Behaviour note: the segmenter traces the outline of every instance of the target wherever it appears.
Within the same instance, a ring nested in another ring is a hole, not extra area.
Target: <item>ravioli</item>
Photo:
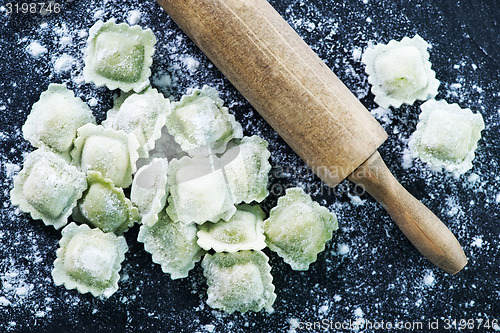
[[[114,107],[107,112],[107,119],[102,122],[102,125],[117,130],[122,130],[128,133],[133,133],[140,144],[138,151],[140,157],[147,158],[150,152],[155,146],[156,141],[161,137],[161,131],[165,124],[167,115],[171,112],[169,100],[164,98],[164,96],[155,89],[149,88],[141,93],[123,94],[115,100]]]
[[[203,273],[207,280],[208,289],[207,292],[208,296],[207,303],[210,307],[230,313],[237,311],[244,313],[248,311],[258,312],[264,309],[268,312],[273,312],[272,306],[276,298],[275,288],[272,282],[271,268],[268,263],[269,259],[262,251],[240,251],[233,253],[224,253],[206,254],[201,264],[203,268]]]
[[[174,102],[172,112],[167,118],[166,125],[170,134],[174,136],[175,140],[181,147],[186,152],[191,156],[195,156],[199,155],[204,156],[224,152],[227,142],[233,138],[241,138],[243,134],[241,126],[223,105],[224,103],[215,89],[205,85],[202,89],[196,89],[189,95],[184,95],[179,102]]]
[[[109,297],[118,290],[119,273],[124,256],[128,249],[125,238],[121,236],[117,236],[112,233],[105,233],[98,229],[92,229],[87,225],[84,224],[79,226],[72,222],[65,227],[62,231],[62,237],[59,243],[60,248],[57,251],[57,258],[54,263],[54,268],[52,272],[52,276],[56,285],[63,285],[68,289],[76,289],[82,294],[90,292],[95,297],[100,296]]]
[[[222,220],[215,223],[205,223],[199,226],[199,230],[197,234],[198,238],[198,245],[207,250],[212,249],[217,252],[234,252],[242,250],[260,250],[266,247],[265,237],[262,228],[262,224],[265,214],[257,204],[253,206],[244,204],[238,206],[234,215],[227,221]]]
[[[201,224],[207,221],[216,222],[222,219],[227,220],[235,213],[236,209],[234,205],[235,200],[226,181],[222,169],[215,169],[210,157],[195,157],[191,158],[186,156],[178,160],[174,158],[170,163],[168,175],[168,180],[170,195],[168,199],[167,213],[175,222],[179,221],[185,223],[194,223]]]
[[[416,35],[412,38],[405,37],[400,41],[391,40],[388,44],[379,44],[374,47],[369,48],[363,53],[362,61],[366,66],[365,70],[368,75],[368,81],[372,86],[371,90],[375,96],[374,101],[382,107],[387,108],[390,106],[399,107],[403,104],[412,104],[417,100],[426,100],[437,95],[438,89],[440,83],[435,77],[435,73],[431,68],[428,50],[429,44],[418,35]]]
[[[287,263],[295,270],[307,270],[310,264],[316,261],[318,253],[324,250],[326,242],[332,238],[332,232],[338,229],[338,222],[335,214],[331,212],[326,208],[321,206],[300,188],[290,188],[286,190],[286,195],[279,198],[277,206],[271,209],[269,218],[265,221],[263,226],[267,244],[269,248],[277,253]]]
[[[416,130],[412,135],[409,142],[409,148],[415,157],[419,157],[422,161],[427,162],[432,166],[438,168],[444,168],[451,172],[462,174],[471,169],[478,141],[481,137],[481,131],[485,128],[482,116],[478,113],[474,114],[470,109],[462,109],[456,104],[449,104],[445,101],[430,100],[421,105],[422,112],[419,117],[419,122]]]
[[[27,156],[22,170],[14,180],[14,187],[10,193],[11,201],[13,205],[18,206],[21,211],[29,213],[33,219],[40,219],[47,225],[52,225],[54,228],[59,229],[67,224],[67,220],[78,201],[87,187],[85,174],[79,171],[73,166],[69,165],[63,157],[50,151],[43,149],[38,149]]]
[[[73,142],[77,133],[77,129],[87,123],[95,123],[95,119],[88,105],[80,99],[75,97],[72,91],[68,90],[65,85],[59,84],[50,84],[47,90],[42,93],[38,102],[33,105],[32,110],[22,128],[24,138],[28,141],[35,147],[40,148],[42,147],[50,149],[69,158],[69,153],[73,146]]]
[[[150,226],[145,224],[141,225],[138,237],[138,241],[144,243],[145,250],[151,254],[153,262],[161,265],[163,272],[170,274],[171,278],[175,279],[187,277],[189,272],[200,259],[203,253],[197,242],[197,238],[196,234],[197,230],[196,225],[173,222],[163,209],[159,214],[158,220],[154,225]]]
[[[132,181],[132,175],[136,170],[136,162],[138,159],[138,152],[139,144],[134,134],[128,134],[123,131],[117,131],[110,128],[105,128],[101,125],[87,124],[78,129],[78,135],[75,141],[75,146],[71,153],[72,163],[77,166],[84,172],[91,170],[100,172],[105,178],[109,178],[117,186],[124,188],[130,187]]]
[[[90,28],[86,51],[85,66],[83,71],[84,77],[86,82],[92,82],[99,86],[105,85],[112,90],[119,89],[125,92],[131,91],[140,92],[149,86],[149,78],[151,74],[152,57],[154,53],[154,47],[156,43],[156,39],[151,29],[144,30],[138,26],[130,26],[125,23],[116,24],[114,18],[104,23],[101,19]]]
[[[78,209],[73,216],[78,222],[87,223],[92,226],[99,228],[104,232],[113,232],[120,235],[129,229],[139,217],[138,211],[125,196],[124,192],[121,188],[115,187],[112,181],[103,177],[99,172],[93,171],[88,171],[87,176],[88,187],[78,205]]]
[[[224,166],[224,171],[226,175],[229,186],[235,198],[236,203],[244,202],[249,204],[253,201],[260,202],[269,195],[267,188],[269,171],[271,170],[271,166],[269,162],[270,153],[267,148],[268,142],[255,135],[250,137],[245,137],[240,140],[235,138],[234,143],[230,143],[227,150],[221,158],[219,163]]]
[[[165,207],[168,190],[167,182],[168,162],[166,158],[161,159],[154,159],[151,163],[140,168],[135,175],[132,185],[130,197],[132,202],[138,209],[141,216],[141,223],[150,226],[154,225],[157,221],[159,212]]]

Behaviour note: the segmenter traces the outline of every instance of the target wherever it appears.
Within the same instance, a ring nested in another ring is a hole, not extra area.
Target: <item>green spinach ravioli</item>
[[[101,19],[90,28],[87,44],[85,63],[83,74],[86,82],[92,82],[99,86],[105,85],[112,90],[119,89],[125,92],[131,91],[140,92],[149,86],[149,78],[151,74],[152,57],[154,53],[154,46],[156,43],[156,39],[152,31],[149,29],[144,30],[138,26],[130,26],[125,23],[116,24],[114,18],[104,23]]]

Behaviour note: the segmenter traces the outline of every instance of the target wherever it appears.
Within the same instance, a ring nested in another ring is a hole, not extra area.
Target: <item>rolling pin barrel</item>
[[[200,48],[262,116],[325,183],[333,187],[350,175],[352,180],[364,185],[372,195],[384,205],[406,235],[417,233],[418,237],[409,237],[416,247],[432,262],[450,273],[456,273],[465,265],[466,260],[458,241],[436,216],[430,222],[420,223],[421,218],[429,218],[429,214],[419,215],[419,208],[428,211],[423,205],[403,205],[392,202],[402,200],[396,196],[382,196],[389,193],[387,184],[378,182],[375,174],[390,174],[377,152],[377,148],[386,140],[387,134],[361,103],[272,7],[266,0],[156,0],[170,16]],[[372,177],[365,179],[355,172],[360,165],[372,170]],[[416,209],[404,213],[399,213],[398,209]],[[387,171],[375,172],[377,168],[385,168]],[[390,185],[402,187],[396,181]],[[383,163],[367,164],[379,160]],[[405,198],[414,198],[408,194]]]

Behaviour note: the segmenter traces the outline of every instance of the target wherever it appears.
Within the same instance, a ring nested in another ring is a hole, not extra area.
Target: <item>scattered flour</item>
[[[59,42],[60,42],[61,47],[66,47],[72,45],[73,41],[73,40],[72,36],[68,35],[66,35],[61,37]]]
[[[354,206],[360,206],[365,204],[366,200],[367,199],[361,199],[360,196],[356,195],[353,195],[349,193],[347,193],[347,195],[349,198],[351,202]]]
[[[477,237],[473,237],[473,241],[471,245],[476,247],[481,248],[483,244],[483,240],[482,237],[476,236]]]
[[[183,62],[187,69],[188,69],[190,73],[193,73],[197,71],[200,64],[199,61],[192,57],[185,57],[183,60]]]
[[[355,61],[360,61],[362,56],[362,49],[358,47],[355,47],[352,52],[352,56]]]
[[[430,287],[434,285],[435,281],[434,275],[432,271],[427,271],[427,272],[423,279],[423,282],[425,286]]]
[[[468,176],[467,180],[472,183],[474,183],[480,180],[480,176],[477,174],[473,172]]]
[[[204,326],[205,330],[210,333],[213,332],[214,332],[215,328],[215,326],[210,324],[208,324]]]
[[[364,317],[364,313],[362,309],[358,307],[358,309],[357,307],[354,311],[354,315],[359,318]]]
[[[12,305],[12,304],[8,299],[3,296],[0,296],[0,306],[4,306],[4,307]]]
[[[104,10],[97,10],[94,14],[94,19],[99,20],[97,19],[102,19],[105,13]]]
[[[59,58],[55,60],[54,65],[54,71],[56,74],[60,74],[64,72],[70,71],[72,69],[75,59],[71,56],[68,54],[62,54]]]
[[[337,245],[337,254],[340,255],[345,255],[349,253],[350,249],[348,245],[342,243]]]
[[[391,124],[393,115],[391,109],[387,108],[378,107],[370,111],[370,112],[374,117],[380,121],[381,121],[386,124]]]
[[[141,19],[142,13],[138,10],[133,10],[129,12],[127,18],[127,22],[131,25],[135,25],[139,23]]]
[[[98,100],[96,98],[92,97],[93,98],[89,99],[88,104],[90,107],[96,107],[98,104]]]
[[[173,80],[171,75],[165,72],[159,72],[153,75],[151,80],[153,85],[166,96],[169,96],[171,91],[172,85],[174,84],[174,80]]]
[[[48,52],[47,48],[42,45],[38,42],[37,41],[33,41],[28,45],[26,49],[29,54],[34,57],[37,58],[44,54]]]

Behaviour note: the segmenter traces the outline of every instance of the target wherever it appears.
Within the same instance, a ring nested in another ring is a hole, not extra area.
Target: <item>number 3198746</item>
[[[9,2],[5,4],[7,14],[40,14],[45,15],[53,13],[59,13],[61,10],[61,4],[56,2],[51,1],[49,2],[27,2],[15,3]]]

